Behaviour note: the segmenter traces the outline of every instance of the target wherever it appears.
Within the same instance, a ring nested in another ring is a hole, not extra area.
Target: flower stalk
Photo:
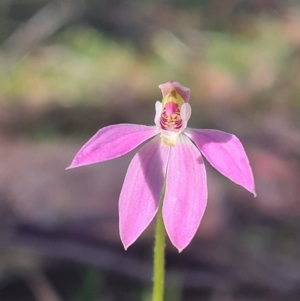
[[[163,221],[162,210],[162,206],[164,191],[163,191],[158,212],[156,218],[155,240],[154,249],[154,261],[153,284],[153,294],[152,301],[163,301],[164,295],[165,260],[165,230]]]

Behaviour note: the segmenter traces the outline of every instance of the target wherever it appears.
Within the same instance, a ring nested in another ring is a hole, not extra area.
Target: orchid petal
[[[163,98],[173,90],[175,89],[180,96],[181,96],[184,101],[184,102],[188,102],[190,97],[190,89],[181,85],[180,83],[174,81],[170,81],[163,84],[159,85],[159,90],[160,88],[163,96]]]
[[[140,149],[131,162],[126,175],[120,197],[119,203],[120,233],[121,239],[126,250],[134,241],[135,241],[150,223],[157,212],[159,205],[159,201],[161,197],[170,147],[161,145],[159,137],[155,137]]]
[[[175,147],[171,148],[169,159],[166,181],[166,187],[163,205],[163,217],[167,233],[174,246],[181,251],[188,245],[194,236],[198,228],[206,207],[207,199],[207,192],[206,173],[204,163],[201,154],[194,144],[183,133],[179,136]]]
[[[249,161],[241,142],[237,137],[229,133],[217,130],[207,130],[187,129],[185,132],[192,140],[194,142],[211,165],[215,168],[222,174],[237,184],[240,185],[252,193],[256,196],[254,180],[253,175]]]
[[[163,109],[163,106],[161,102],[157,101],[156,100],[155,107],[155,112],[156,112],[154,120],[155,124],[159,130],[160,127],[160,120]]]
[[[192,110],[190,105],[189,103],[185,103],[181,106],[180,115],[180,116],[183,122],[182,128],[185,129],[187,125],[188,120],[190,119]]]
[[[158,134],[157,130],[153,126],[148,126],[129,124],[121,124],[119,125],[114,125],[102,128],[79,150],[68,169],[91,164],[108,160],[121,156],[129,152],[147,140]]]

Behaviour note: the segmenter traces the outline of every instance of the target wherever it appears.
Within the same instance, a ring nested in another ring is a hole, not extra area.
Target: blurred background
[[[173,79],[191,88],[191,103],[193,111],[189,126],[199,128],[215,128],[236,134],[244,144],[254,171],[258,196],[254,198],[250,193],[226,179],[207,164],[209,197],[207,210],[196,236],[192,242],[180,255],[167,240],[166,301],[241,301],[300,300],[300,96],[300,5],[298,0],[163,0],[0,0],[0,264],[0,301],[120,301],[151,300],[153,224],[125,253],[118,234],[118,197],[127,167],[135,152],[115,160],[78,169],[65,171],[79,147],[103,126],[119,123],[153,124],[155,101],[162,99],[157,85]]]

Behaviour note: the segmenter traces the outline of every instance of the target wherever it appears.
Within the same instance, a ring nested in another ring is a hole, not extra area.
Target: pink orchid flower
[[[162,213],[166,231],[171,241],[180,252],[190,243],[198,228],[207,204],[207,189],[206,172],[202,154],[208,162],[222,174],[251,192],[255,195],[254,181],[252,171],[247,156],[241,143],[237,137],[231,134],[217,130],[209,129],[203,130],[187,128],[187,123],[191,115],[191,107],[189,103],[190,90],[176,82],[172,81],[159,86],[163,95],[162,102],[157,101],[155,105],[156,112],[155,119],[155,126],[149,126],[130,124],[112,125],[101,129],[79,150],[69,168],[73,168],[105,161],[124,155],[143,143],[147,141],[135,155],[129,166],[119,198],[119,218],[120,236],[126,250],[137,239],[153,219],[157,212],[165,182],[165,192],[162,206]]]

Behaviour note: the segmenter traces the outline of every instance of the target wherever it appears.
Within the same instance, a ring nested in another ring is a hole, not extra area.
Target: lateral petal
[[[78,167],[108,160],[121,156],[129,152],[145,141],[158,134],[158,132],[153,126],[149,126],[130,124],[120,124],[118,125],[114,125],[102,128],[81,148],[75,156],[71,164],[67,169]]]
[[[229,133],[217,130],[208,130],[186,129],[185,133],[191,138],[211,165],[215,168],[222,174],[237,184],[240,185],[252,193],[256,196],[253,173],[243,146],[239,139],[235,136]]]
[[[129,166],[124,182],[120,196],[119,203],[119,223],[121,239],[126,250],[134,241],[135,241],[150,223],[157,212],[162,192],[170,148],[169,146],[161,145],[159,137],[155,137],[140,149],[133,159]]]
[[[172,243],[180,252],[188,245],[194,236],[199,226],[205,210],[207,201],[207,191],[206,172],[203,160],[199,151],[189,138],[182,134],[178,138],[176,145],[171,148],[169,159],[167,174],[165,195],[163,203],[163,217],[167,233]]]

